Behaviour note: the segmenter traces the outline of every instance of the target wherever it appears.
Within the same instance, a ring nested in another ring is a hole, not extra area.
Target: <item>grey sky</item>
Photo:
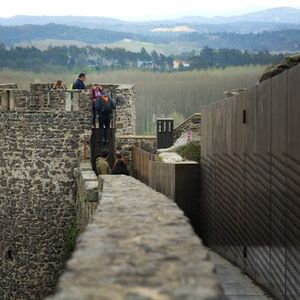
[[[186,15],[217,16],[216,15],[227,16],[241,14],[258,10],[269,8],[286,6],[300,8],[300,0],[230,0],[136,0],[89,0],[85,1],[79,0],[71,0],[67,1],[57,0],[46,1],[40,0],[29,0],[25,1],[15,0],[6,1],[4,8],[1,9],[0,14],[1,17],[9,17],[15,15],[56,15],[99,16],[114,17],[129,20],[144,20],[179,17]]]

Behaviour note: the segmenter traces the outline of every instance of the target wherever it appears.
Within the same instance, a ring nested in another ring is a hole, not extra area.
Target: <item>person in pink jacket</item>
[[[94,84],[91,89],[91,93],[92,107],[92,120],[93,128],[97,127],[96,126],[96,116],[97,118],[96,104],[95,106],[97,99],[99,99],[100,98],[102,89],[101,85],[97,84]]]

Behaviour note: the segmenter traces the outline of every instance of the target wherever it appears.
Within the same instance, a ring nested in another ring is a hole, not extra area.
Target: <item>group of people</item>
[[[96,128],[96,120],[98,114],[99,126],[101,130],[100,134],[103,138],[102,139],[102,143],[107,144],[109,143],[110,125],[114,109],[116,109],[116,105],[108,92],[104,90],[100,84],[94,84],[90,90],[92,106],[92,124],[93,128]],[[108,156],[109,154],[107,150],[103,150],[101,154],[96,161],[96,167],[98,175],[111,174],[120,174],[129,175],[127,167],[127,158],[123,156],[120,152],[115,152],[116,159],[115,164],[111,170],[108,161]],[[80,73],[77,79],[72,83],[71,89],[82,90],[86,89],[85,81],[86,81],[86,73]],[[66,89],[66,87],[62,80],[57,80],[53,87],[55,89]]]
[[[101,130],[102,142],[105,143],[109,142],[108,138],[109,136],[110,125],[113,114],[113,110],[116,109],[116,105],[109,94],[103,90],[103,88],[98,84],[94,84],[91,89],[92,109],[92,122],[94,129],[96,126],[96,119],[98,114],[99,126]]]
[[[86,79],[86,75],[84,73],[80,73],[78,77],[70,87],[70,89],[77,89],[82,90],[86,89],[85,83],[84,83]],[[57,80],[55,84],[52,85],[53,90],[54,89],[58,89],[63,90],[68,89],[62,80]]]
[[[93,128],[96,128],[96,120],[98,114],[99,128],[101,129],[102,143],[109,143],[110,125],[114,109],[116,109],[116,104],[112,99],[109,93],[103,89],[101,85],[95,83],[91,88],[90,93],[91,91],[92,111],[92,124]],[[71,89],[82,90],[86,89],[85,83],[86,79],[86,73],[80,73],[78,77],[74,82],[71,87]],[[62,80],[58,80],[53,86],[54,89],[66,89],[66,87]]]
[[[129,172],[127,168],[127,162],[128,164],[127,158],[122,156],[121,152],[116,151],[118,152],[115,153],[116,159],[115,163],[112,169],[110,169],[110,167],[108,163],[108,154],[109,154],[107,150],[103,150],[101,154],[97,159],[96,162],[96,166],[97,174],[100,175],[112,174],[113,175],[129,175]]]
[[[116,109],[116,105],[112,99],[108,92],[104,91],[104,90],[100,84],[94,84],[91,88],[92,114],[92,124],[95,129],[96,125],[97,114],[101,131],[100,135],[103,137],[102,142],[107,144],[109,141],[108,139],[113,110]],[[108,158],[109,154],[107,150],[103,150],[101,154],[96,161],[96,168],[98,175],[112,174],[113,175],[130,175],[127,166],[128,162],[127,157],[123,157],[123,155],[119,152],[115,152],[115,164],[111,170],[108,162]],[[72,89],[86,89],[85,84],[86,76],[84,73],[80,73],[76,81],[72,84]]]
[[[95,83],[91,88],[92,112],[92,124],[95,129],[96,127],[96,120],[98,114],[99,125],[100,130],[101,128],[102,143],[109,143],[109,135],[110,125],[114,109],[116,109],[116,105],[112,99],[108,92],[104,91],[101,85]],[[72,89],[86,89],[85,84],[86,76],[84,73],[80,73],[77,79],[73,84]]]

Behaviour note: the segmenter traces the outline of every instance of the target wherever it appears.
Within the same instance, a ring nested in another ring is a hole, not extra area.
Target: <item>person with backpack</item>
[[[112,117],[114,108],[115,109],[116,109],[116,105],[108,93],[102,92],[100,97],[96,100],[96,105],[95,103],[96,108],[99,118],[99,128],[101,129],[102,141],[104,143],[108,143],[109,141],[108,139],[110,131],[110,124]]]

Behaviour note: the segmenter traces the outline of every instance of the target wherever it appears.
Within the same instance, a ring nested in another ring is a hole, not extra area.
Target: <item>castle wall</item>
[[[0,203],[0,226],[1,230],[0,253],[0,299],[37,299],[52,291],[58,275],[62,269],[67,255],[66,250],[66,239],[69,228],[74,224],[75,216],[75,200],[74,190],[75,186],[73,169],[78,166],[82,146],[81,141],[84,131],[90,127],[90,119],[82,113],[77,112],[67,113],[48,112],[38,113],[17,113],[9,112],[0,114],[0,180],[1,184]]]
[[[91,106],[90,95],[88,91],[53,91],[50,84],[32,84],[30,90],[20,90],[9,87],[0,88],[0,226],[1,230],[0,249],[0,299],[40,299],[53,291],[56,281],[64,266],[65,261],[69,253],[67,242],[69,238],[70,232],[76,223],[76,183],[74,169],[78,167],[87,146],[83,143],[90,138],[91,130]],[[130,88],[124,90],[124,96],[118,85],[113,87],[125,100],[123,104],[118,106],[117,114],[124,114],[124,122],[121,116],[117,122],[127,124],[120,128],[119,135],[127,130],[132,131],[135,127],[133,119],[129,117],[134,106],[129,92]]]

